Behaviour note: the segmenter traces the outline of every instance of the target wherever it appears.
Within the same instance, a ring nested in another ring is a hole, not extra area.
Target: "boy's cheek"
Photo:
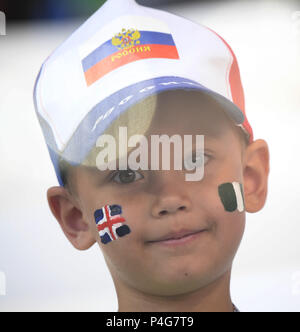
[[[245,225],[245,209],[244,202],[243,185],[238,182],[227,182],[219,185],[217,189],[219,202],[215,213],[217,214],[216,219],[217,228],[216,235],[218,241],[223,244],[227,243],[231,245],[238,244],[240,241],[244,231]]]
[[[243,186],[238,180],[231,182],[223,182],[221,181],[213,184],[209,184],[201,189],[200,193],[193,195],[195,198],[193,205],[200,217],[200,220],[207,220],[207,226],[211,232],[210,233],[216,240],[221,242],[232,236],[237,232],[239,234],[244,226],[245,216],[243,193]]]

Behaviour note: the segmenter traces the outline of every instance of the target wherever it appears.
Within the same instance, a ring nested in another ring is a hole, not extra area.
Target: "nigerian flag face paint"
[[[225,183],[219,186],[218,188],[218,192],[221,200],[226,211],[231,212],[235,212],[233,211],[237,210],[240,212],[244,211],[244,201],[243,188],[242,184],[241,184],[237,182],[233,182],[231,183]]]

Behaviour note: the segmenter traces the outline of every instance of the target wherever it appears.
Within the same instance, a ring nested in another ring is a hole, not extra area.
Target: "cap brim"
[[[238,125],[244,123],[244,114],[236,105],[222,95],[208,89],[199,83],[191,80],[179,77],[160,77],[141,82],[127,87],[115,93],[99,103],[89,112],[80,124],[71,138],[61,156],[62,158],[68,160],[72,165],[81,164],[93,147],[99,136],[103,134],[108,127],[122,114],[131,107],[147,98],[147,97],[167,91],[174,90],[197,90],[210,96],[219,103],[230,118]],[[84,143],[81,141],[84,136]]]

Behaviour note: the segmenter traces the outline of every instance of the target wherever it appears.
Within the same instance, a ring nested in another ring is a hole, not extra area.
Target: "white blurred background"
[[[162,8],[208,26],[220,34],[232,47],[238,58],[246,99],[247,115],[254,131],[254,139],[263,138],[269,143],[271,164],[268,199],[263,210],[255,214],[247,214],[246,231],[234,263],[231,291],[233,301],[241,311],[300,311],[300,207],[299,144],[300,119],[300,1],[273,1],[216,1],[186,3],[182,5],[169,5]],[[66,239],[49,209],[46,198],[46,190],[51,186],[58,184],[34,109],[32,95],[34,82],[42,63],[50,53],[74,31],[84,20],[35,21],[7,26],[6,36],[0,36],[0,272],[0,311],[117,311],[117,299],[112,281],[99,248],[95,246],[86,252],[76,251]]]

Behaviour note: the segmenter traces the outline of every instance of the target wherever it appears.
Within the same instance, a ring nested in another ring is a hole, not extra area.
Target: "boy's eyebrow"
[[[92,166],[82,166],[84,171],[86,171],[86,172],[91,174],[92,175],[98,175],[96,176],[103,175],[103,176],[108,175],[106,174],[112,171],[108,169],[109,170],[101,170],[96,167]]]
[[[229,124],[223,121],[221,122],[215,122],[214,125],[210,125],[203,128],[200,124],[200,130],[199,128],[200,135],[203,135],[209,139],[220,139],[221,135],[222,137],[226,131],[227,130],[229,130],[228,125]]]
[[[209,132],[204,134],[203,132],[200,134],[198,135],[203,135],[205,140],[207,137],[208,139],[217,140],[215,139],[220,139],[221,135],[222,137],[223,129],[221,130],[217,130],[209,131]]]

